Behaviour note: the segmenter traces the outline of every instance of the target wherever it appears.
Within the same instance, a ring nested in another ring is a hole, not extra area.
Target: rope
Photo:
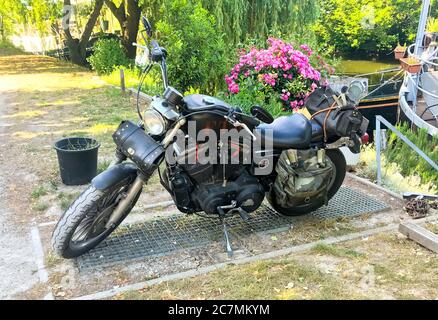
[[[362,98],[363,99],[368,97],[379,90],[383,87],[389,83],[391,83],[397,77],[403,73],[403,70],[400,70],[399,72],[388,80],[386,81],[378,87],[372,91]]]

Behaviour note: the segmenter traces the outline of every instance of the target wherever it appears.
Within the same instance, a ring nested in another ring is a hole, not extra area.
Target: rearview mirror
[[[148,36],[148,37],[152,37],[152,27],[150,23],[146,17],[144,16],[142,16],[141,21],[142,19],[142,23]]]
[[[259,106],[253,106],[251,109],[251,114],[259,120],[265,123],[269,124],[273,122],[274,120],[273,116],[266,110],[263,108]]]

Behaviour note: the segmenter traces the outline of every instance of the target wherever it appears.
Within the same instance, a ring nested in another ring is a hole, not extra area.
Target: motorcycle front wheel
[[[52,236],[52,246],[56,254],[64,258],[69,259],[78,257],[95,247],[110,235],[120,224],[132,210],[141,194],[141,189],[130,205],[125,210],[119,220],[112,227],[105,227],[112,213],[131,186],[133,179],[127,178],[114,186],[106,190],[99,190],[92,186],[87,189],[75,200],[61,217],[54,230]]]
[[[331,178],[329,182],[327,196],[328,200],[331,200],[338,191],[342,185],[346,175],[346,161],[344,156],[341,151],[336,149],[337,150],[326,150],[326,154],[331,163],[333,167],[333,172]],[[276,203],[275,199],[275,195],[271,194],[268,198],[269,203],[275,210],[281,214],[288,216],[300,216],[308,214],[316,210],[325,205],[325,201],[318,201],[303,205],[290,208],[286,208],[281,206]]]

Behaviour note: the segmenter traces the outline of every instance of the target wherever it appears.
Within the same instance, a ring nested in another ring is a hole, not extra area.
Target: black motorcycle
[[[137,102],[140,122],[123,121],[112,137],[117,147],[115,160],[107,170],[95,178],[87,189],[73,202],[60,219],[53,233],[52,244],[56,253],[65,258],[75,258],[95,247],[115,230],[130,212],[139,198],[144,184],[148,182],[152,174],[158,172],[162,185],[171,195],[178,209],[183,213],[213,216],[222,219],[228,254],[232,252],[225,222],[227,216],[238,214],[245,220],[251,218],[250,214],[259,208],[266,197],[270,205],[281,214],[289,216],[304,215],[324,206],[336,194],[343,182],[346,171],[346,161],[339,148],[347,146],[355,153],[360,152],[362,134],[366,132],[367,122],[356,109],[353,90],[346,88],[341,96],[327,87],[317,89],[308,99],[306,106],[312,116],[310,120],[300,113],[274,120],[267,111],[258,106],[252,107],[250,115],[214,97],[198,94],[184,96],[168,84],[166,63],[167,51],[153,40],[150,47],[136,45],[144,50],[149,62],[144,68],[144,74],[148,74],[154,65],[160,65],[164,86],[164,94],[154,97],[149,109],[142,113]],[[152,37],[151,24],[143,17],[143,38]],[[217,137],[214,141],[198,138],[206,130]],[[241,136],[235,141],[229,141],[230,135],[223,138],[222,132],[232,132]],[[210,161],[201,161],[207,157]]]

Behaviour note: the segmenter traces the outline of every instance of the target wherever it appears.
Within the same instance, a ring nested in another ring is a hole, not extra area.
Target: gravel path
[[[16,180],[19,173],[15,172],[13,177],[8,173],[10,173],[7,156],[7,132],[8,124],[4,117],[8,106],[5,100],[5,94],[0,87],[0,191],[0,292],[0,299],[10,299],[15,295],[28,289],[34,285],[39,281],[34,255],[34,251],[30,234],[30,226],[18,226],[12,222],[15,213],[15,209],[8,206],[10,195],[9,185],[12,181],[12,177]],[[18,181],[12,182],[17,183]]]

